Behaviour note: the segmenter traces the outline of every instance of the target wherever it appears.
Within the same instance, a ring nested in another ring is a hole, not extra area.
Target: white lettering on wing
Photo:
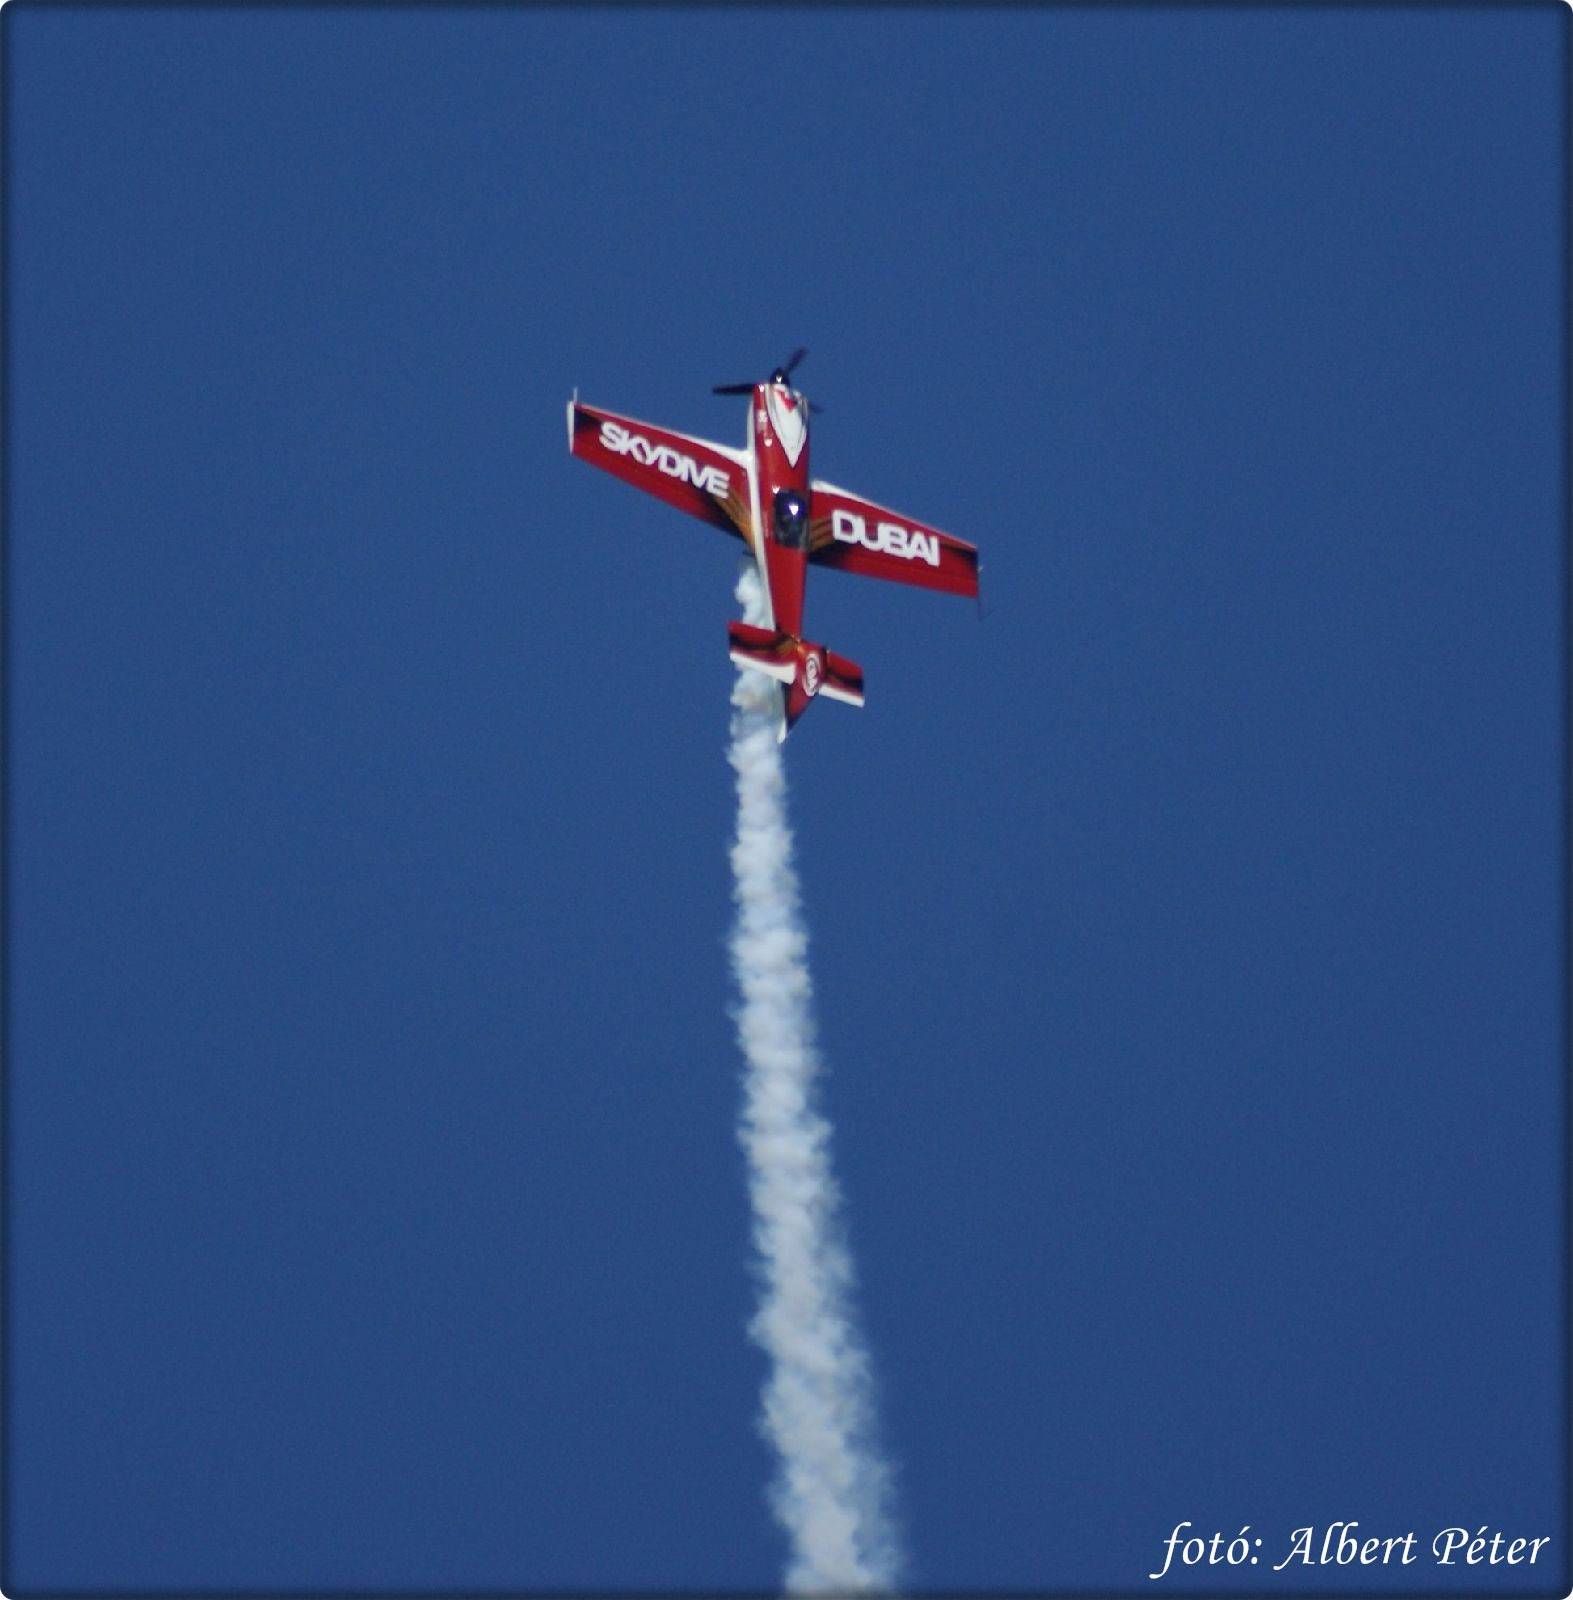
[[[607,418],[602,421],[599,438],[602,446],[611,453],[629,457],[640,465],[651,466],[665,475],[690,484],[718,498],[726,498],[730,491],[729,473],[718,467],[700,463],[690,456],[667,444],[657,444]]]
[[[831,518],[833,538],[841,542],[860,545],[870,550],[905,560],[922,560],[933,568],[940,565],[939,535],[909,528],[891,521],[881,520],[870,530],[864,517],[845,508],[835,507]]]

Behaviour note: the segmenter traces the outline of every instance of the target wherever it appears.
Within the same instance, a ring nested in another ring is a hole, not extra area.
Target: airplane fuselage
[[[808,423],[808,401],[784,383],[759,383],[750,401],[748,434],[752,471],[754,525],[759,531],[755,552],[770,614],[769,623],[795,639],[801,639],[808,558],[810,489]]]

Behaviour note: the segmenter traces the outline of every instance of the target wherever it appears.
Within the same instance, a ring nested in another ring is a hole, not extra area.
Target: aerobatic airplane
[[[855,663],[803,638],[802,626],[807,566],[813,564],[968,596],[978,594],[978,555],[974,546],[809,475],[808,400],[789,380],[806,352],[800,349],[764,383],[718,385],[714,394],[750,396],[747,448],[738,450],[571,401],[567,407],[570,452],[744,541],[757,561],[769,626],[730,622],[731,657],[738,665],[763,672],[781,683],[781,740],[818,694],[860,707],[864,700],[862,671]]]

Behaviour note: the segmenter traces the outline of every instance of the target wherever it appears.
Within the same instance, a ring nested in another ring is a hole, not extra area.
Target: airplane
[[[978,595],[978,552],[973,545],[809,475],[808,416],[814,408],[790,378],[807,351],[799,349],[764,382],[718,385],[715,395],[749,395],[747,448],[741,450],[652,425],[570,399],[567,411],[569,452],[743,541],[757,561],[768,627],[730,622],[730,656],[737,665],[767,674],[780,684],[780,741],[818,695],[860,707],[864,704],[864,677],[856,663],[803,638],[804,590],[810,564],[967,596]]]

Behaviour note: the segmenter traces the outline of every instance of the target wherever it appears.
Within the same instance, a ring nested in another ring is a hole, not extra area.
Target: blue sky
[[[1248,1568],[1150,1580],[1174,1524],[1263,1537],[1275,1561],[1307,1523],[1419,1537],[1460,1522],[1554,1540],[1537,1568],[1283,1569],[1274,1590],[1566,1589],[1565,278],[1566,9],[1523,7],[914,10],[49,8],[5,8],[7,239],[7,1590],[773,1588],[785,1558],[765,1489],[728,980],[727,641],[736,546],[567,457],[561,408],[573,385],[591,402],[736,444],[744,412],[708,386],[757,376],[806,343],[815,472],[979,544],[988,608],[828,573],[809,586],[809,634],[865,666],[868,708],[815,710],[787,745],[836,1150],[916,1589],[1251,1589]]]

